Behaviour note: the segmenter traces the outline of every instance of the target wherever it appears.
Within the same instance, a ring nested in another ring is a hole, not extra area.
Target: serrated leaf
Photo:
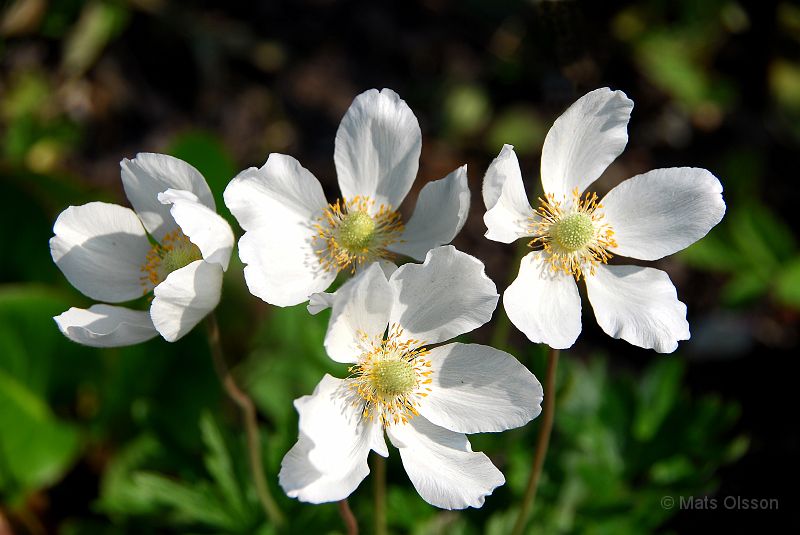
[[[242,527],[237,519],[233,517],[211,489],[202,483],[193,485],[170,479],[158,474],[147,472],[139,472],[133,476],[134,483],[140,488],[142,495],[153,502],[169,508],[175,521],[179,523],[198,523],[235,532],[240,531]]]
[[[223,499],[233,513],[245,517],[247,506],[235,475],[230,455],[219,428],[210,413],[206,412],[201,417],[200,424],[203,441],[207,449],[204,459],[205,465],[217,486]]]

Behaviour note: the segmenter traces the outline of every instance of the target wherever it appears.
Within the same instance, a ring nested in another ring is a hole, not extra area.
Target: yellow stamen
[[[363,404],[362,417],[371,421],[377,420],[385,427],[395,424],[406,423],[418,414],[418,403],[420,399],[426,397],[431,390],[428,386],[432,381],[430,377],[433,373],[430,362],[426,357],[429,353],[421,341],[412,339],[400,341],[404,330],[395,323],[389,329],[387,337],[379,336],[371,340],[365,333],[360,333],[362,350],[358,363],[350,367],[351,378],[350,387],[356,395],[355,403]]]
[[[366,197],[357,196],[349,200],[341,199],[329,205],[314,225],[316,231],[315,240],[315,249],[324,269],[337,271],[349,268],[351,272],[355,272],[357,268],[380,259],[391,259],[395,257],[386,247],[397,242],[404,229],[400,215],[389,206],[381,204],[375,211],[375,201]]]
[[[582,199],[577,187],[572,192],[571,203],[556,200],[553,194],[547,194],[544,199],[540,198],[540,207],[530,218],[530,229],[534,237],[528,245],[532,247],[540,247],[546,252],[546,260],[553,272],[562,272],[573,276],[578,280],[586,275],[586,270],[591,275],[595,274],[597,265],[607,263],[612,256],[608,249],[617,246],[611,226],[604,222],[605,215],[598,210],[602,208],[595,193],[586,193]]]
[[[202,258],[200,250],[179,228],[166,234],[160,243],[154,244],[148,252],[144,263],[139,270],[142,272],[141,281],[145,294],[149,292],[152,287],[161,283],[172,272]]]

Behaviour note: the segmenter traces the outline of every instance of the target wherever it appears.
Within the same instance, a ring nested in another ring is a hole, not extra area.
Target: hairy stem
[[[268,519],[276,526],[282,526],[285,522],[284,516],[271,494],[266,481],[261,452],[261,446],[256,412],[254,404],[250,397],[238,387],[225,362],[221,344],[218,324],[213,311],[206,319],[210,350],[216,371],[228,395],[241,410],[247,435],[247,445],[251,470],[258,498]]]
[[[373,484],[375,504],[374,507],[375,529],[374,531],[376,535],[387,535],[386,500],[386,460],[379,455],[375,454],[373,458]]]
[[[359,529],[357,520],[350,507],[347,498],[339,501],[338,506],[339,512],[346,527],[348,535],[359,535]]]
[[[527,522],[529,513],[535,501],[537,489],[549,443],[554,418],[555,404],[555,378],[559,354],[559,350],[550,348],[548,355],[546,376],[544,389],[543,412],[542,418],[533,459],[533,464],[520,511],[513,530],[512,535],[521,535]]]

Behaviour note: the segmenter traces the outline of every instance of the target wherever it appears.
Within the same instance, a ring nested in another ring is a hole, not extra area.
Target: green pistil
[[[551,227],[551,237],[562,249],[572,252],[583,249],[593,238],[595,234],[594,226],[590,216],[582,212],[578,212],[569,215],[560,220]]]
[[[412,390],[416,383],[416,380],[412,364],[404,360],[388,360],[376,362],[372,371],[373,384],[378,394],[384,397],[392,397],[406,394]]]
[[[198,247],[190,242],[185,243],[179,243],[173,248],[165,253],[161,261],[161,269],[164,278],[172,272],[184,267],[197,260],[202,259],[202,255]]]
[[[360,252],[368,248],[372,242],[375,235],[375,222],[370,215],[362,211],[356,211],[347,214],[338,226],[338,241],[343,248],[352,253]]]

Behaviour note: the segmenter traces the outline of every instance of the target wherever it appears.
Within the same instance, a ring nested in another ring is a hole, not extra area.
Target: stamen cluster
[[[390,259],[395,256],[387,248],[390,244],[398,242],[404,228],[400,214],[389,206],[382,204],[374,209],[375,201],[367,197],[357,196],[349,200],[340,199],[328,206],[322,215],[313,226],[317,232],[315,236],[316,250],[324,269],[338,271],[349,268],[352,274],[360,267],[380,259]]]
[[[357,396],[355,403],[363,404],[362,417],[371,421],[378,420],[385,427],[400,423],[404,424],[418,414],[417,405],[431,390],[428,386],[431,382],[431,362],[426,357],[429,353],[421,341],[413,339],[401,341],[403,330],[399,325],[393,324],[388,331],[387,337],[379,336],[372,339],[364,333],[360,333],[362,350],[358,363],[350,367],[350,387]]]
[[[576,280],[586,276],[586,269],[590,275],[595,275],[596,267],[601,263],[605,264],[613,256],[607,249],[618,246],[613,237],[614,231],[604,220],[604,213],[597,211],[603,207],[598,201],[597,193],[586,193],[582,198],[576,187],[570,200],[557,201],[552,193],[547,193],[544,199],[539,198],[540,206],[530,219],[531,232],[535,236],[528,245],[532,247],[541,247],[547,253],[546,258],[552,272],[562,272],[574,276]]]
[[[179,229],[175,229],[165,235],[161,242],[153,244],[146,256],[145,262],[140,269],[142,273],[141,280],[145,293],[149,292],[148,288],[160,284],[170,273],[202,258],[201,250]]]

